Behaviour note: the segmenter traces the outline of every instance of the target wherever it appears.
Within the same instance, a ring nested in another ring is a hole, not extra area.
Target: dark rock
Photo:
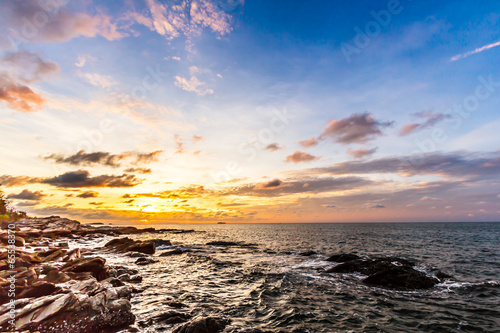
[[[358,259],[352,260],[345,262],[326,270],[327,273],[360,273],[364,275],[372,275],[390,268],[397,266],[413,267],[415,264],[411,261],[405,259],[392,257],[382,257],[384,258],[364,259]]]
[[[100,281],[108,277],[107,268],[105,268],[105,264],[106,260],[100,257],[95,257],[91,258],[83,258],[75,259],[66,263],[61,269],[62,271],[76,273],[87,273],[85,272],[91,273],[93,277]]]
[[[168,301],[170,302],[163,303],[173,308],[177,308],[177,309],[185,307],[186,305],[180,302],[172,301]]]
[[[305,256],[311,256],[316,254],[316,252],[311,250],[307,250],[309,251],[299,252],[298,255]]]
[[[135,262],[135,264],[140,265],[148,265],[152,263],[154,263],[158,262],[150,258],[138,258]]]
[[[159,255],[160,257],[164,257],[168,256],[184,254],[182,253],[186,252],[180,249],[173,249],[164,252]]]
[[[446,273],[439,271],[435,273],[435,277],[439,279],[441,281],[443,281],[449,279],[454,279],[453,276],[450,275]]]
[[[368,285],[372,285],[395,289],[405,289],[409,290],[420,289],[429,289],[439,282],[437,279],[428,276],[424,273],[407,266],[394,266],[370,276],[362,281]]]
[[[153,241],[139,241],[133,240],[127,237],[124,238],[120,238],[114,239],[110,241],[104,245],[105,248],[112,249],[117,252],[124,252],[131,251],[138,252],[146,254],[155,254],[155,246]]]
[[[236,246],[240,245],[236,242],[226,241],[211,241],[213,242],[209,242],[205,245],[220,246]]]
[[[172,333],[216,333],[220,332],[228,325],[230,321],[226,319],[217,317],[207,317],[205,318],[197,318],[191,321],[176,328]]]
[[[16,297],[21,298],[30,298],[34,297],[36,298],[49,295],[53,293],[57,290],[59,289],[52,283],[44,281],[37,281],[33,283],[29,286],[29,287],[23,290],[18,293],[16,293]]]
[[[155,247],[162,246],[170,246],[172,245],[170,241],[171,240],[157,239],[153,239],[149,241],[152,241]]]
[[[361,258],[357,255],[352,253],[341,253],[339,254],[335,254],[329,257],[326,261],[343,263],[349,261],[359,259]]]
[[[143,253],[137,252],[130,252],[126,254],[126,256],[134,258],[141,258],[148,257],[148,255]]]

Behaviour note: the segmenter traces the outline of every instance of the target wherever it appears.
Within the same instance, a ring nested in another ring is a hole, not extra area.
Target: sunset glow
[[[13,206],[33,216],[59,215],[84,221],[143,222],[339,222],[406,221],[497,221],[500,214],[500,84],[498,31],[499,4],[490,7],[442,5],[405,1],[337,5],[336,1],[283,3],[271,1],[169,1],[165,0],[101,1],[56,1],[49,7],[40,2],[8,0],[2,3],[0,45],[0,130],[1,136],[0,185]]]

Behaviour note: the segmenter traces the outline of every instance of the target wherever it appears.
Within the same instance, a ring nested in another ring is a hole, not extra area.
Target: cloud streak
[[[496,47],[500,46],[500,41],[493,43],[483,46],[472,51],[467,52],[462,54],[456,55],[450,58],[451,63],[452,62],[469,57],[470,56],[490,49]]]

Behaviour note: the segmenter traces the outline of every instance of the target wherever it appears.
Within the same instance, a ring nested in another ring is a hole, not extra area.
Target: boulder
[[[429,289],[439,282],[436,278],[430,277],[424,273],[407,266],[394,266],[382,271],[374,274],[363,280],[363,282],[369,285],[379,286],[387,288],[412,290],[417,289]]]
[[[164,257],[168,256],[184,254],[182,253],[186,252],[178,248],[170,250],[164,252],[159,255],[160,257]]]
[[[173,333],[217,333],[222,331],[230,322],[229,320],[223,318],[217,317],[199,317],[174,329]]]
[[[318,252],[316,252],[312,250],[308,250],[308,251],[299,252],[298,255],[305,256],[311,256],[316,254]]]
[[[340,254],[335,254],[330,256],[326,261],[343,263],[349,261],[359,259],[361,258],[357,255],[352,253],[338,253]]]
[[[138,252],[146,254],[155,254],[155,246],[153,241],[137,241],[126,237],[124,238],[117,238],[110,241],[103,246],[106,248],[111,249],[117,252],[125,252],[129,251]]]
[[[106,259],[99,257],[94,257],[92,258],[80,258],[72,260],[66,263],[61,269],[63,272],[80,273],[89,273],[98,280],[102,280],[108,277],[107,270],[105,266]]]
[[[151,258],[147,258],[141,257],[142,258],[138,258],[135,262],[135,264],[143,266],[144,265],[148,265],[152,263],[156,263],[158,261],[156,261]]]
[[[49,295],[60,289],[58,288],[52,283],[45,281],[36,281],[16,294],[16,298],[30,298],[34,297],[36,298]]]
[[[7,233],[5,233],[0,235],[0,241],[3,245],[7,246],[8,245],[14,245],[20,247],[24,246],[25,244],[25,239],[16,234],[14,234],[14,244],[9,243],[9,238]]]
[[[240,245],[236,242],[228,241],[211,241],[213,242],[209,242],[205,245],[220,246],[236,246]]]
[[[411,261],[405,259],[393,257],[381,257],[383,258],[365,259],[358,259],[347,261],[338,265],[333,267],[325,271],[328,273],[360,273],[364,275],[372,275],[390,268],[394,266],[399,266],[412,267],[416,264]]]

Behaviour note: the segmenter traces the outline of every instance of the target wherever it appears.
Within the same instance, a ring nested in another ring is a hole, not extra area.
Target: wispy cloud
[[[467,52],[462,54],[456,55],[450,58],[450,61],[454,62],[455,61],[466,58],[470,56],[487,50],[495,47],[500,46],[500,41],[493,43],[483,46],[472,51]]]

